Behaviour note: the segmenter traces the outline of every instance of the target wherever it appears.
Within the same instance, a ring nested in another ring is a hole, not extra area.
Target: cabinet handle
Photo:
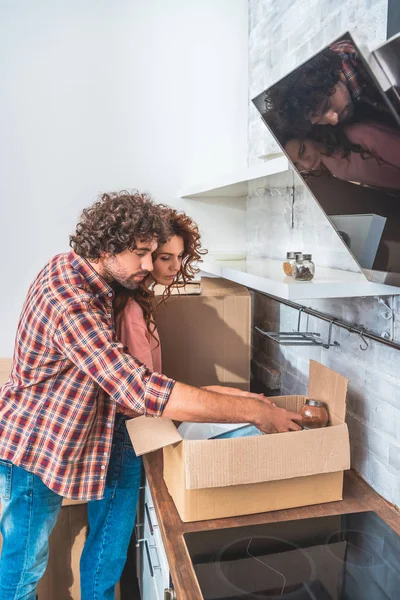
[[[164,600],[176,600],[176,595],[175,590],[174,590],[171,588],[165,588],[164,591]]]
[[[149,522],[149,526],[151,534],[152,535],[154,535],[154,529],[158,527],[157,525],[153,525],[151,518],[150,511],[153,509],[148,507],[147,501],[144,506],[148,522]]]
[[[146,515],[149,525],[151,535],[155,534],[154,533],[154,530],[150,515],[150,514],[147,502],[146,502],[144,506]]]
[[[149,547],[147,540],[144,540],[145,548],[150,570],[150,574],[152,578],[154,577],[154,573],[153,566],[151,560],[150,552]]]

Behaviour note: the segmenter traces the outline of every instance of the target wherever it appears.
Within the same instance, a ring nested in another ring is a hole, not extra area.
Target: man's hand
[[[258,417],[259,421],[253,423],[264,433],[278,433],[301,430],[302,416],[297,413],[289,411],[285,409],[267,405],[260,413]]]

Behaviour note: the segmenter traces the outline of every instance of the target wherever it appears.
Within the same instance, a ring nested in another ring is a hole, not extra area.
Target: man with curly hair
[[[264,100],[266,105],[262,115],[279,140],[281,136],[303,137],[314,125],[329,125],[334,126],[354,118],[358,120],[372,119],[389,123],[393,122],[387,108],[374,83],[362,63],[358,51],[351,40],[341,40],[320,53],[266,92]]]
[[[51,259],[32,283],[20,316],[10,378],[0,390],[0,467],[1,529],[3,544],[0,571],[0,600],[34,600],[38,582],[45,570],[48,558],[48,540],[60,510],[63,497],[88,501],[89,533],[81,560],[81,600],[111,600],[124,565],[135,518],[142,462],[134,453],[125,426],[124,410],[155,417],[167,417],[181,421],[250,422],[265,432],[299,430],[300,415],[273,406],[266,398],[251,394],[246,397],[218,393],[190,387],[147,369],[116,339],[112,306],[115,282],[129,289],[135,288],[152,269],[152,254],[159,243],[164,243],[168,234],[165,207],[157,206],[145,195],[136,192],[104,195],[93,206],[85,210],[71,240],[72,250]]]

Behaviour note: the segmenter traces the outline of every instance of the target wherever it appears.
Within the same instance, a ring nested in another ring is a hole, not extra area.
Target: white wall
[[[177,204],[177,191],[187,183],[205,179],[206,175],[245,166],[247,161],[247,51],[248,35],[247,0],[82,0],[76,3],[65,0],[0,0],[0,115],[1,131],[0,154],[1,233],[0,240],[2,292],[0,296],[0,356],[11,355],[18,314],[28,286],[36,273],[53,254],[68,249],[68,236],[73,230],[80,211],[102,191],[134,187],[151,192],[157,200]],[[207,223],[206,244],[212,234],[209,216],[205,222],[201,206],[198,212],[200,224]]]

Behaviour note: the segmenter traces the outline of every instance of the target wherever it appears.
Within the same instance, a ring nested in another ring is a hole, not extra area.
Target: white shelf
[[[261,185],[261,180],[268,176],[283,172],[288,170],[288,159],[283,155],[266,161],[261,164],[226,175],[204,183],[191,186],[179,193],[179,197],[192,199],[201,198],[223,197],[236,198],[245,198],[248,194],[248,186],[250,182],[255,183],[259,180]]]
[[[319,298],[361,297],[366,296],[385,296],[399,293],[399,288],[383,284],[368,281],[364,274],[345,271],[317,266],[315,278],[308,282],[297,281],[290,277],[285,276],[282,269],[282,261],[252,257],[245,260],[231,261],[213,260],[209,254],[201,265],[202,272],[230,280],[261,292],[285,299],[292,300]]]

